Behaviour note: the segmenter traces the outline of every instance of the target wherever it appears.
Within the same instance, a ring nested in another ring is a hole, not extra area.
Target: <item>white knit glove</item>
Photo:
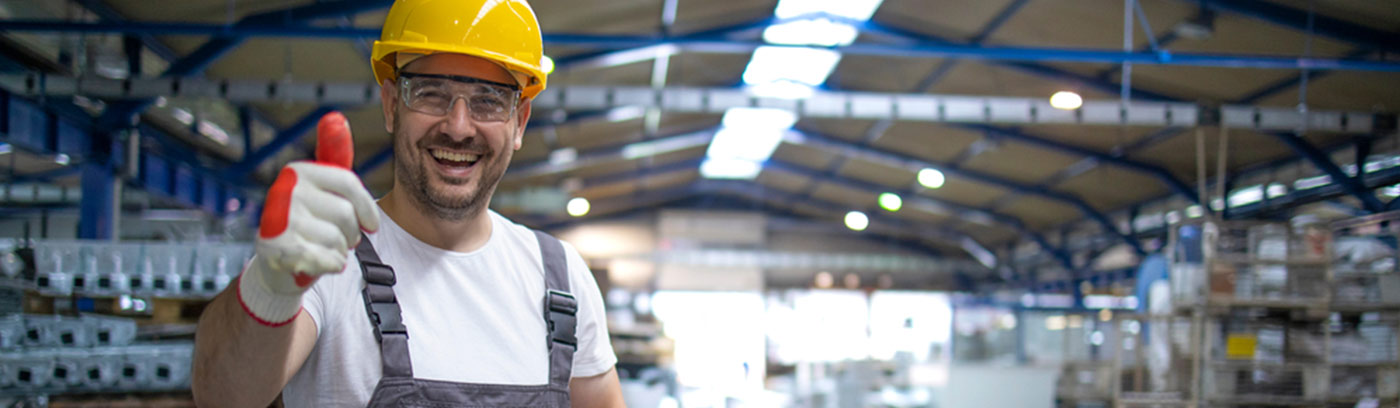
[[[259,323],[274,327],[289,323],[301,310],[302,295],[321,275],[341,272],[345,267],[348,251],[359,242],[361,231],[377,231],[380,219],[375,202],[358,177],[349,168],[353,160],[353,144],[345,117],[337,111],[321,118],[317,131],[316,162],[292,162],[283,168],[267,194],[253,259],[239,279],[237,291],[242,308]]]

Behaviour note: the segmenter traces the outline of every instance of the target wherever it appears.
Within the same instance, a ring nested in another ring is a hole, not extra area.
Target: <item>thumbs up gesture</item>
[[[270,326],[279,326],[291,321],[301,310],[301,295],[322,275],[341,272],[345,267],[348,251],[360,242],[361,231],[373,232],[379,228],[379,214],[372,197],[350,168],[353,163],[353,144],[347,120],[339,111],[324,115],[317,126],[316,161],[293,162],[283,167],[267,194],[255,249],[255,256],[239,279],[237,289],[240,302],[246,312],[260,323]]]

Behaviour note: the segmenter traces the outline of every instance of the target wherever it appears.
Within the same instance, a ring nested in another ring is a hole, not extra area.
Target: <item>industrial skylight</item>
[[[761,165],[756,162],[739,159],[724,159],[708,158],[701,163],[700,170],[702,177],[709,179],[736,179],[751,180],[757,177],[761,170]]]
[[[835,22],[825,18],[796,20],[770,26],[763,31],[763,40],[771,44],[794,45],[835,46],[842,46],[852,44],[859,34],[856,28],[848,24]]]
[[[702,177],[710,178],[733,179],[753,179],[761,169],[761,163],[768,160],[781,142],[784,134],[797,122],[796,114],[786,110],[770,108],[730,108],[725,114],[722,120],[722,126],[715,134],[707,151],[706,160],[701,166]]]
[[[743,75],[743,81],[749,85],[757,85],[785,80],[816,87],[824,82],[840,60],[841,54],[835,51],[815,48],[763,46],[756,49]]]

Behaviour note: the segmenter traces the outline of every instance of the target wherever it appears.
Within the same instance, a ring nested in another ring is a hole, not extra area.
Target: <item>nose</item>
[[[444,131],[455,140],[461,140],[475,135],[476,131],[475,121],[471,118],[471,113],[468,101],[463,97],[457,97],[450,103],[446,118],[446,125]]]

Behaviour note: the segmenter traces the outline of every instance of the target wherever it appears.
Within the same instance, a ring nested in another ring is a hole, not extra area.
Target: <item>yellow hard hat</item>
[[[541,66],[543,54],[540,29],[533,11],[525,0],[397,0],[390,9],[382,30],[381,39],[374,43],[371,55],[371,64],[377,82],[397,79],[396,54],[401,53],[428,54],[445,52],[470,55],[493,61],[504,66],[519,78],[523,97],[531,99],[546,87],[546,75]]]

